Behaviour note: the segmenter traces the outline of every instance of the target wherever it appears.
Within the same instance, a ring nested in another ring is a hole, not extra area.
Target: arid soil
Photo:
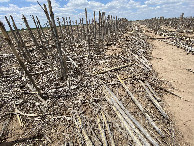
[[[171,91],[180,97],[175,96],[171,94],[168,94],[164,96],[164,100],[167,107],[166,107],[170,113],[171,117],[175,123],[176,126],[183,136],[184,143],[185,141],[187,145],[194,145],[194,71],[194,56],[190,54],[186,55],[188,54],[183,50],[174,46],[166,44],[166,43],[158,40],[154,40],[150,42],[152,44],[154,48],[152,53],[153,55],[153,60],[150,62],[153,64],[153,68],[159,73],[159,77],[167,81],[171,84],[173,89],[169,91]]]
[[[27,105],[21,102],[11,108],[7,108],[10,102],[6,102],[6,106],[2,104],[0,108],[5,111],[4,115],[7,119],[0,123],[0,130],[8,123],[7,130],[3,130],[4,140],[0,145],[12,145],[20,143],[26,144],[47,145],[71,145],[81,143],[87,143],[87,133],[94,145],[102,145],[104,141],[110,143],[112,139],[108,139],[108,134],[112,137],[111,133],[106,130],[102,133],[101,126],[105,123],[99,111],[103,111],[107,117],[107,121],[113,134],[115,145],[134,145],[133,134],[131,138],[124,128],[129,127],[124,118],[118,118],[116,110],[114,103],[118,101],[124,105],[120,111],[125,117],[125,111],[129,111],[150,133],[151,137],[158,142],[150,142],[160,145],[194,145],[194,114],[194,56],[190,54],[188,55],[184,50],[162,42],[163,37],[156,35],[144,27],[142,32],[135,31],[120,35],[117,41],[111,40],[104,50],[100,55],[93,55],[97,58],[88,59],[83,46],[76,49],[80,53],[76,57],[84,58],[84,63],[80,61],[79,65],[82,66],[82,80],[79,80],[72,75],[80,76],[75,68],[69,68],[73,73],[68,75],[72,77],[72,85],[68,84],[70,89],[66,88],[67,84],[57,84],[61,82],[52,76],[56,84],[54,88],[51,83],[48,87],[52,97],[47,97],[48,105],[44,106],[35,102],[34,98],[29,99],[26,93]],[[153,88],[157,87],[154,92],[162,99],[159,103],[164,110],[170,117],[169,119],[164,118],[154,104],[152,104],[147,93],[142,85],[144,81],[151,84]],[[153,129],[154,126],[148,123],[148,118],[143,115],[147,115],[144,110],[150,114],[156,124],[161,129],[164,136],[158,132],[157,127]],[[59,97],[57,93],[62,93],[68,95],[66,90],[57,90],[62,88],[72,91],[68,98],[64,96]],[[131,94],[138,98],[134,101],[139,101],[143,108],[137,108],[136,102],[132,101]],[[18,89],[22,95],[24,88],[14,86],[11,88]],[[129,97],[125,89],[132,91]],[[6,63],[10,66],[14,66],[16,61],[12,63]],[[11,120],[8,119],[6,113],[10,113]],[[35,73],[43,69],[37,68],[37,70],[31,72]],[[73,88],[75,83],[84,85],[85,86],[78,85]],[[99,115],[101,118],[102,124],[99,122]],[[15,95],[16,89],[11,92]],[[104,132],[104,137],[99,137]],[[75,62],[78,62],[77,58],[74,58]],[[33,93],[30,91],[27,87],[26,91]],[[151,58],[152,67],[149,62]],[[112,93],[116,93],[115,98]],[[41,66],[37,63],[36,67]],[[18,109],[23,112],[17,112]],[[20,85],[21,81],[16,84]],[[16,102],[18,99],[13,98]],[[44,74],[48,78],[48,74]],[[41,84],[45,82],[37,82]],[[126,127],[122,127],[126,123]],[[11,81],[10,85],[14,84]],[[74,83],[73,81],[80,81]],[[73,93],[80,93],[74,95]],[[17,97],[24,97],[17,95]],[[112,95],[116,100],[114,101]],[[143,32],[147,35],[146,37]],[[78,52],[73,53],[78,54]]]

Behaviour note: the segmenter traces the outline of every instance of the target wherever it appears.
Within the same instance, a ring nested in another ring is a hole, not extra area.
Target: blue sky
[[[74,20],[84,17],[84,8],[87,8],[89,18],[92,18],[93,12],[95,10],[97,15],[99,11],[104,11],[108,14],[115,16],[127,18],[129,20],[145,19],[150,18],[163,16],[166,17],[179,17],[182,12],[185,13],[185,16],[194,16],[194,0],[51,0],[55,16],[62,17],[70,17]],[[35,0],[0,0],[0,19],[5,25],[8,30],[8,28],[5,22],[4,16],[12,15],[16,21],[18,28],[25,27],[21,18],[23,13],[29,21],[31,27],[35,27],[30,17],[32,15],[38,16],[42,24],[46,23],[46,18],[42,10]],[[42,4],[47,4],[47,0],[38,0]]]

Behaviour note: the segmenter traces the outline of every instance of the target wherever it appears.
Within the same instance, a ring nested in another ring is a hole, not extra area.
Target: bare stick
[[[156,130],[163,138],[164,136],[161,130],[157,127],[155,123],[151,118],[146,112],[140,103],[133,95],[129,90],[128,88],[120,78],[117,74],[117,77],[127,92],[130,96],[133,101],[144,115],[145,115],[146,118],[149,122]]]
[[[113,102],[118,104],[121,108],[131,120],[138,128],[145,136],[154,146],[158,146],[158,143],[153,139],[145,128],[143,128],[143,127],[133,116],[123,105],[118,99],[114,93],[109,90],[111,89],[108,89],[111,94],[113,99],[112,100]]]
[[[152,70],[152,68],[147,64],[142,60],[144,59],[142,59],[137,55],[132,53],[133,56],[144,65],[147,69]]]
[[[104,130],[102,127],[100,122],[101,122],[99,117],[97,114],[97,122],[98,128],[100,132],[103,144],[103,146],[107,146],[107,142]]]
[[[78,128],[81,129],[83,135],[85,139],[86,145],[89,146],[93,146],[93,145],[87,134],[85,129],[82,125],[82,123],[81,119],[79,115],[77,115],[77,122],[75,119],[74,121]]]
[[[23,48],[22,47],[22,46],[15,33],[14,32],[10,23],[6,16],[5,17],[5,18],[9,27],[10,27],[10,29],[13,35],[18,47],[21,48],[22,54],[23,52],[24,57],[27,62],[30,62],[29,59],[26,54]]]
[[[37,1],[37,2],[42,9],[44,11],[45,11],[41,4]]]
[[[101,22],[101,14],[99,10],[99,38],[98,42],[100,39],[100,32],[101,24],[100,26]]]
[[[32,14],[31,16],[35,25],[36,29],[38,33],[39,38],[42,45],[43,47],[43,43],[40,31],[36,21],[35,20],[34,16]]]
[[[9,35],[8,37],[8,33],[6,31],[4,26],[2,22],[0,22],[0,28],[4,36],[10,47],[12,51],[16,57],[20,65],[24,70],[26,74],[37,91],[39,95],[38,98],[44,103],[46,103],[44,99],[43,100],[43,96],[40,90],[37,86],[34,80],[30,74],[29,73],[23,62],[19,56],[15,48],[14,47],[14,46],[11,41]]]
[[[157,101],[161,101],[161,98],[158,97],[153,89],[147,81],[145,81],[145,82],[149,89],[152,93],[156,99]]]
[[[128,64],[116,67],[114,67],[110,69],[108,69],[104,71],[100,71],[95,73],[96,74],[102,74],[112,71],[118,70],[129,66],[133,64],[131,63]]]
[[[47,44],[49,44],[48,40],[47,40],[44,32],[41,25],[39,20],[37,16],[36,15],[37,23],[38,24],[44,38]]]
[[[113,109],[117,115],[120,120],[123,124],[130,136],[133,140],[135,144],[135,145],[140,146],[142,146],[141,142],[139,140],[134,133],[133,129],[131,128],[124,118],[120,113],[121,112],[117,112],[119,111],[113,106],[112,107]]]
[[[10,14],[11,21],[12,19],[13,26],[16,32],[16,34],[22,46],[20,47],[24,47],[27,55],[28,55],[29,60],[31,60],[30,54],[26,47],[24,42],[19,32],[14,20],[12,16]]]
[[[45,49],[41,49],[40,45],[38,44],[37,40],[32,32],[32,31],[29,25],[25,16],[23,14],[23,18],[21,19],[23,19],[26,26],[28,30],[29,34],[37,48],[38,48],[43,57],[47,58],[45,57],[47,57],[47,53],[46,53]]]
[[[136,128],[132,121],[127,115],[126,112],[127,112],[126,108],[124,111],[119,104],[114,100],[118,98],[116,96],[106,85],[105,87],[111,97],[108,98],[109,103],[115,107],[120,113],[123,118],[128,124],[131,128],[133,132],[134,131],[136,133],[136,137],[137,135],[140,140],[141,138],[141,142],[142,141],[144,145],[149,146],[149,143],[147,141],[140,132],[139,129]]]
[[[52,37],[55,38],[54,36],[54,32],[53,28],[50,17],[49,18],[49,14],[47,8],[45,4],[43,4],[44,8],[44,11],[50,26],[51,34],[52,32]]]
[[[66,78],[67,76],[66,77],[67,73],[67,69],[66,60],[66,56],[65,54],[64,59],[62,55],[61,44],[60,44],[57,30],[54,18],[54,14],[52,10],[51,2],[50,0],[46,0],[48,1],[49,10],[52,24],[56,40],[57,49],[59,54],[60,63],[61,69],[61,78],[62,80]]]
[[[59,27],[61,35],[61,36],[63,43],[65,43],[64,38],[64,36],[62,30],[61,24],[58,16],[57,19],[57,20]]]
[[[94,10],[94,14],[93,27],[93,37],[95,37],[96,33],[96,28],[95,25],[96,27],[95,23],[96,19],[95,21],[95,12]]]
[[[107,132],[108,132],[111,143],[111,146],[115,146],[114,140],[110,130],[109,126],[107,122],[106,117],[103,111],[101,111],[103,121],[106,127]]]
[[[88,35],[88,27],[87,14],[87,9],[85,7],[85,11],[86,23],[86,35]]]
[[[35,114],[27,114],[20,111],[15,107],[15,114],[19,114],[24,116],[33,117],[37,117],[39,115]]]
[[[164,117],[168,119],[168,116],[159,104],[155,98],[154,98],[149,90],[141,80],[139,80],[139,81],[148,94],[149,96],[149,97],[153,103],[159,111]]]
[[[83,32],[83,38],[86,39],[85,31],[83,19],[82,17],[82,24],[83,30],[82,28]]]
[[[26,26],[29,32],[30,36],[33,40],[33,41],[37,48],[39,48],[39,45],[34,35],[33,34],[31,29],[29,25],[25,16],[23,15],[22,19],[23,19]]]
[[[64,24],[63,23],[64,27],[64,28],[66,32],[66,26],[65,22],[66,22],[64,17],[62,17]]]

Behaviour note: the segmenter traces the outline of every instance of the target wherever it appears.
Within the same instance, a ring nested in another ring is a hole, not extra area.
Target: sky
[[[87,8],[88,14],[88,18],[92,18],[94,10],[96,13],[97,16],[99,11],[104,11],[108,15],[118,16],[120,18],[126,18],[129,20],[139,20],[146,19],[163,16],[167,18],[172,17],[179,17],[183,12],[185,17],[194,16],[194,0],[51,0],[52,5],[55,16],[55,18],[58,17],[62,20],[61,17],[71,17],[72,20],[79,20],[79,18],[85,18],[85,8]],[[22,14],[25,15],[31,27],[35,27],[32,20],[30,15],[38,16],[40,20],[42,25],[46,23],[46,17],[41,7],[37,4],[37,0],[0,0],[0,20],[4,23],[7,30],[9,30],[4,17],[7,16],[12,15],[15,21],[18,28],[25,28],[22,18]],[[47,0],[38,0],[40,4],[47,4]]]

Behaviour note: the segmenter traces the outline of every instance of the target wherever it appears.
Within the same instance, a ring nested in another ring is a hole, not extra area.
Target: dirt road
[[[159,73],[159,77],[160,77],[165,80],[170,82],[170,83],[174,88],[173,92],[178,95],[182,97],[182,98],[177,97],[169,94],[164,96],[164,100],[167,106],[168,111],[170,112],[171,118],[175,123],[176,126],[183,135],[183,138],[187,145],[194,145],[194,55],[189,54],[187,55],[185,51],[181,49],[176,47],[157,40],[154,40],[150,42],[154,47],[154,49],[152,53],[153,55],[153,60],[151,61],[153,65],[153,68]]]

